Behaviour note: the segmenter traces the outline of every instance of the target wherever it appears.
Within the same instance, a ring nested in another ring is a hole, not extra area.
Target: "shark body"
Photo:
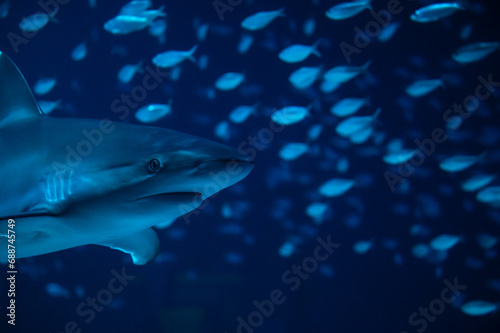
[[[4,53],[0,53],[0,248],[7,249],[8,219],[14,219],[16,258],[34,256],[88,244],[99,244],[131,253],[134,264],[145,264],[157,254],[159,247],[158,237],[152,226],[170,221],[199,207],[206,198],[246,177],[254,166],[252,161],[235,149],[197,137],[166,129],[101,120],[51,117],[42,113],[22,75],[13,63]],[[1,251],[0,260],[7,260],[7,251]]]

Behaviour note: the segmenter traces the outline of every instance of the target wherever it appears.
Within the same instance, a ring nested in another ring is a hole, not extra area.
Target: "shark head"
[[[205,199],[245,178],[255,165],[248,157],[236,149],[204,139],[167,129],[114,122],[107,119],[98,120],[92,119],[56,118],[43,115],[21,73],[8,57],[0,51],[0,150],[7,159],[0,164],[0,184],[11,191],[0,194],[0,221],[5,222],[10,218],[24,220],[16,233],[18,244],[23,244],[17,258],[51,252],[84,244],[105,245],[131,253],[135,263],[141,264],[150,260],[158,250],[158,239],[151,226],[173,220],[199,207]]]
[[[129,189],[129,196],[137,200],[159,194],[172,193],[198,193],[204,199],[237,182],[246,177],[255,164],[243,153],[230,147],[193,136],[166,129],[117,124],[124,127],[118,131],[135,132],[135,138],[109,144],[104,150],[111,154],[120,155],[116,159],[122,161],[121,168],[130,168],[139,182]],[[136,152],[131,159],[129,152],[131,148]],[[116,146],[123,148],[115,151]]]
[[[46,160],[53,167],[45,174],[55,175],[61,185],[60,192],[71,192],[74,198],[80,197],[82,202],[86,204],[89,200],[96,200],[116,217],[120,215],[134,216],[140,213],[142,222],[152,225],[165,219],[164,215],[170,218],[182,215],[198,207],[205,199],[238,182],[247,176],[254,167],[254,163],[245,155],[233,148],[197,137],[167,129],[118,123],[110,123],[110,133],[104,134],[94,131],[94,143],[98,142],[87,157],[78,153],[84,150],[59,146],[59,156],[52,156],[53,161]],[[74,141],[74,147],[91,144],[92,138],[86,140],[81,136],[79,142]]]

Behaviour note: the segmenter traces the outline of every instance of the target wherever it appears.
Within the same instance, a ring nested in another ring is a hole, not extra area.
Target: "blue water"
[[[118,14],[125,1],[98,1],[93,9],[87,1],[63,1],[51,22],[27,39],[18,27],[22,19],[43,9],[34,1],[11,1],[8,15],[0,21],[0,48],[17,64],[31,87],[41,77],[54,77],[58,81],[52,91],[38,100],[61,101],[50,117],[108,118],[120,121],[111,104],[141,84],[144,74],[138,73],[129,84],[119,83],[116,77],[120,67],[142,61],[151,68],[154,55],[167,50],[188,50],[198,43],[194,58],[209,57],[206,70],[188,60],[182,63],[179,81],[168,78],[129,111],[150,103],[172,103],[172,113],[153,124],[236,146],[242,145],[255,153],[256,168],[245,180],[210,199],[210,203],[187,221],[180,219],[170,228],[160,229],[161,251],[156,260],[144,266],[134,266],[127,254],[97,246],[86,246],[19,260],[16,288],[16,326],[9,325],[3,312],[0,332],[322,332],[499,332],[499,315],[469,316],[459,308],[473,299],[500,303],[498,243],[485,250],[476,239],[481,232],[499,238],[500,206],[477,201],[475,192],[464,192],[460,184],[473,175],[498,173],[500,158],[500,86],[493,87],[490,95],[454,130],[442,120],[446,110],[474,95],[482,77],[500,81],[499,51],[471,64],[458,64],[450,54],[467,43],[500,40],[498,4],[494,1],[473,2],[469,9],[433,23],[416,23],[409,16],[430,1],[400,1],[401,11],[390,20],[402,24],[390,41],[383,43],[371,37],[348,64],[339,45],[343,42],[353,45],[356,31],[376,22],[368,9],[346,20],[332,21],[324,13],[338,1],[234,1],[220,17],[212,1],[152,1],[154,10],[164,5],[167,23],[165,45],[145,29],[125,35],[114,35],[104,30],[103,24]],[[340,119],[329,112],[331,105],[344,97],[370,97],[370,103],[355,116],[368,116],[382,108],[371,137],[365,143],[355,144],[334,132]],[[433,152],[391,189],[383,175],[388,172],[398,175],[398,166],[389,166],[382,159],[391,140],[401,138],[404,148],[419,149],[414,142],[431,138],[434,129],[444,129],[448,139],[435,145]],[[372,59],[369,70],[329,93],[321,92],[319,80],[306,90],[295,89],[287,77],[301,66],[360,66]],[[246,54],[236,52],[243,31],[239,23],[253,13],[283,8],[286,13],[261,31],[245,32],[254,36],[254,43]],[[274,110],[293,105],[312,106],[308,117],[298,123],[273,132],[270,117]],[[293,161],[283,161],[277,153],[288,142],[306,142],[308,129],[315,124],[323,124],[323,131],[304,155]],[[311,55],[303,63],[289,64],[278,59],[278,52],[292,44],[313,45],[320,37],[319,56]],[[447,251],[433,251],[418,259],[413,248],[443,234],[459,235],[461,241]],[[446,77],[445,86],[421,98],[410,98],[403,89],[417,79]],[[439,168],[440,161],[456,155],[478,155],[486,151],[486,158],[464,171],[449,173]],[[236,106],[257,104],[257,112],[241,124],[230,123],[221,136],[214,130]],[[341,196],[329,198],[319,195],[318,188],[330,178],[355,179],[355,185]],[[214,99],[209,97],[216,79],[226,72],[244,72],[246,79],[235,91],[216,91]],[[306,214],[306,207],[317,201],[328,206],[319,224]],[[88,53],[80,62],[70,58],[73,48],[85,41]],[[312,18],[317,27],[309,37],[303,33],[303,23]],[[209,25],[206,39],[198,41],[196,23]],[[363,254],[353,250],[357,241],[367,241],[370,246]],[[7,306],[7,284],[1,283],[2,312]],[[344,174],[335,168],[342,157],[350,162]],[[375,12],[388,8],[387,1],[372,1]],[[285,256],[279,251],[285,243],[293,244],[291,253]],[[464,39],[460,35],[465,26],[471,26],[470,36]],[[328,251],[320,246],[329,240],[336,245]],[[131,276],[119,285],[116,274]],[[12,43],[13,33],[23,39],[20,44]],[[139,123],[132,115],[124,121]],[[459,285],[454,294],[448,285]],[[498,178],[488,186],[499,186]]]

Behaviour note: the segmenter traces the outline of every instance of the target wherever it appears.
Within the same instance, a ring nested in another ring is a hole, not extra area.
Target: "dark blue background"
[[[254,332],[417,332],[408,322],[408,316],[441,295],[444,278],[466,284],[465,300],[481,299],[498,302],[500,293],[486,286],[489,279],[499,279],[498,244],[488,259],[474,238],[479,231],[497,235],[500,221],[498,209],[477,202],[472,194],[461,191],[459,183],[473,173],[448,174],[437,167],[440,159],[458,154],[478,154],[488,149],[490,157],[484,164],[473,167],[475,173],[498,171],[498,138],[489,145],[480,140],[488,128],[498,132],[499,118],[498,90],[457,130],[457,139],[447,141],[408,179],[410,191],[391,193],[382,174],[390,169],[382,160],[384,149],[371,141],[357,146],[340,139],[334,130],[338,120],[328,112],[332,103],[344,97],[371,96],[371,106],[360,113],[370,115],[377,106],[382,108],[377,132],[385,133],[386,139],[403,138],[407,148],[415,148],[413,140],[427,138],[435,127],[444,127],[442,113],[474,92],[479,74],[500,80],[498,52],[479,62],[463,66],[451,60],[451,53],[467,42],[500,40],[496,1],[484,1],[473,11],[463,11],[436,23],[422,24],[411,21],[408,16],[426,2],[402,1],[403,12],[392,18],[402,26],[389,43],[372,42],[352,59],[355,66],[372,59],[370,74],[349,82],[330,94],[321,94],[318,83],[306,91],[296,91],[287,80],[291,72],[300,67],[324,64],[326,68],[347,64],[338,46],[341,41],[352,43],[355,25],[361,27],[372,19],[368,10],[348,20],[331,22],[324,14],[336,1],[243,1],[221,22],[210,0],[153,2],[154,9],[164,5],[168,23],[166,45],[161,45],[145,30],[124,36],[112,35],[103,29],[103,24],[117,14],[125,1],[99,1],[92,11],[87,2],[74,0],[60,7],[57,17],[15,52],[7,39],[8,32],[21,33],[17,25],[23,17],[41,10],[35,1],[12,1],[9,15],[0,21],[0,49],[14,60],[31,86],[41,77],[57,76],[57,85],[46,99],[62,99],[62,107],[50,116],[60,117],[118,118],[109,108],[112,102],[141,82],[141,74],[127,87],[118,83],[115,75],[123,65],[144,60],[150,67],[153,56],[168,49],[187,50],[197,43],[194,18],[209,25],[208,37],[200,43],[195,58],[206,53],[210,64],[205,71],[188,61],[183,63],[180,81],[166,80],[161,87],[151,92],[144,104],[173,102],[172,114],[154,124],[219,141],[212,130],[236,105],[260,103],[259,112],[242,125],[230,124],[231,136],[226,143],[235,147],[269,125],[271,110],[288,105],[317,105],[303,122],[279,132],[264,150],[258,152],[254,171],[239,184],[222,192],[187,225],[180,219],[171,228],[159,231],[162,253],[173,255],[171,262],[154,262],[144,266],[134,266],[127,255],[103,247],[87,246],[18,261],[16,328],[7,325],[4,317],[1,322],[2,332],[63,332],[67,321],[75,321],[84,332],[236,332],[238,316],[246,318],[255,308],[252,302],[267,299],[274,288],[282,289],[287,299]],[[329,235],[341,245],[325,263],[334,269],[333,278],[317,270],[292,293],[281,277],[284,272],[313,254],[317,238]],[[136,277],[89,325],[74,310],[82,300],[74,292],[77,285],[83,287],[85,298],[108,286],[112,269],[123,269]],[[450,304],[427,328],[425,332],[498,332],[499,316],[469,317]],[[239,24],[246,17],[258,11],[277,9],[286,5],[286,17],[277,19],[267,29],[253,33],[256,41],[248,53],[242,56],[235,51],[242,31]],[[463,234],[464,241],[451,250],[446,260],[436,264],[411,256],[412,247],[442,233]],[[316,191],[325,180],[339,176],[334,167],[339,156],[347,157],[352,165],[345,177],[370,179],[366,185],[355,187],[342,197],[325,200]],[[293,162],[283,162],[277,152],[286,142],[304,142],[309,126],[324,123],[324,131],[309,153]],[[445,74],[458,78],[454,83],[420,100],[406,97],[403,88],[415,79],[440,77]],[[312,44],[321,37],[320,58],[312,56],[300,64],[285,64],[277,58],[280,50],[292,44]],[[213,101],[200,96],[199,90],[210,88],[218,77],[228,71],[244,72],[247,79],[238,90],[218,93]],[[318,226],[305,214],[305,207],[315,200],[329,203],[327,219]],[[244,202],[249,209],[228,221],[219,214],[223,203]],[[53,281],[71,290],[71,299],[49,297],[44,288]],[[441,208],[436,217],[425,215],[420,197],[428,193]],[[293,235],[301,241],[290,258],[279,257],[279,247]],[[76,63],[70,56],[73,47],[86,40],[89,52],[84,60]],[[244,230],[240,235],[221,235],[217,228],[230,222],[240,224]],[[355,253],[351,247],[357,240],[373,240],[373,248],[363,256]],[[311,38],[302,34],[302,23],[313,16],[318,26]],[[418,222],[431,230],[427,237],[410,236],[410,227]],[[235,266],[223,258],[227,252],[239,252],[244,260]],[[460,40],[460,29],[467,23],[474,27],[469,41]],[[465,263],[470,256],[483,261],[483,267],[474,270]],[[360,226],[348,227],[345,219],[352,214],[360,216]],[[386,0],[373,2],[374,10],[386,9]],[[396,205],[406,205],[408,213],[394,214]],[[366,147],[377,147],[372,157],[362,154]],[[387,239],[396,241],[394,250],[382,246]],[[122,57],[110,51],[118,47],[126,51]],[[395,264],[394,255],[402,256],[402,264]],[[7,298],[2,290],[2,309]],[[0,154],[2,162],[9,158]]]

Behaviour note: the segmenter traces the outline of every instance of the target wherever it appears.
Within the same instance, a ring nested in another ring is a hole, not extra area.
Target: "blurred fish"
[[[279,250],[279,255],[286,258],[291,256],[295,251],[295,245],[289,241],[288,241],[284,243],[283,243]]]
[[[464,191],[466,191],[471,192],[476,191],[485,186],[486,186],[492,182],[496,177],[496,175],[480,174],[467,179],[465,182],[463,182],[461,186]]]
[[[461,306],[461,311],[466,314],[472,316],[481,316],[489,314],[497,311],[497,310],[499,306],[498,302],[497,304],[487,301],[479,300],[475,300],[466,303]]]
[[[241,73],[231,72],[229,72],[224,74],[216,80],[215,85],[215,86],[218,90],[227,91],[232,90],[236,88],[244,81],[245,77],[245,75]]]
[[[401,151],[403,148],[403,139],[399,138],[394,138],[387,143],[387,150],[390,152],[394,152]]]
[[[328,278],[333,278],[335,275],[335,270],[332,265],[323,263],[322,262],[318,269],[319,273]]]
[[[400,149],[402,150],[392,151],[383,156],[383,161],[388,164],[393,165],[398,165],[405,162],[409,160],[414,156],[415,152],[415,150],[405,149]]]
[[[371,249],[372,245],[373,245],[371,241],[357,241],[353,246],[353,250],[358,254],[364,254]]]
[[[60,7],[56,6],[54,11],[48,15],[48,13],[38,12],[25,18],[19,23],[19,27],[22,31],[27,32],[33,32],[38,31],[44,27],[49,21],[55,21],[54,17],[57,13]]]
[[[205,23],[201,23],[196,20],[194,24],[196,31],[197,40],[200,42],[204,41],[205,40],[208,33],[210,27],[209,24]]]
[[[39,106],[45,115],[49,114],[54,110],[57,108],[59,108],[61,103],[61,100],[55,101],[49,101],[42,100],[38,101],[38,103]]]
[[[186,51],[171,50],[160,53],[155,56],[152,61],[156,66],[164,68],[168,68],[173,67],[188,59],[194,62],[197,62],[193,56],[194,52],[198,49],[198,45],[194,45],[190,50]]]
[[[459,48],[452,54],[452,58],[456,61],[462,63],[468,63],[475,62],[481,60],[490,54],[499,49],[500,45],[500,42],[480,42],[468,44]]]
[[[481,233],[477,234],[476,238],[480,246],[484,249],[489,249],[495,246],[498,242],[498,237],[482,232],[484,233]]]
[[[480,270],[484,269],[485,263],[485,261],[481,259],[476,258],[471,256],[466,257],[465,266],[471,269]]]
[[[308,141],[314,141],[318,139],[318,138],[321,134],[323,130],[323,125],[321,124],[313,124],[309,129],[307,135]]]
[[[177,66],[173,68],[172,69],[170,72],[170,80],[176,82],[174,81],[178,81],[180,79],[181,71],[181,67],[179,66]]]
[[[186,232],[184,229],[176,228],[169,228],[167,232],[167,234],[169,238],[178,240],[184,238],[186,234]],[[167,227],[164,224],[170,225],[173,221],[172,220],[168,220],[160,225],[163,227]]]
[[[150,104],[142,107],[137,110],[135,114],[135,118],[139,121],[143,123],[149,123],[157,121],[165,116],[171,112],[171,108],[172,100],[170,99],[168,104]]]
[[[393,257],[393,263],[394,261],[395,265],[400,266],[403,264],[404,260],[404,258],[402,254],[400,253],[395,253]]]
[[[254,106],[244,105],[242,105],[235,108],[230,112],[229,116],[229,120],[234,123],[241,123],[245,121],[251,114],[255,113],[256,107]]]
[[[336,165],[336,170],[340,173],[345,173],[349,170],[350,164],[349,160],[346,158],[344,157],[339,159]]]
[[[369,100],[370,101],[368,97],[364,98],[344,98],[337,102],[331,107],[330,112],[335,115],[339,117],[343,117],[348,116],[354,114],[362,107],[369,104]]]
[[[120,11],[119,15],[107,21],[104,25],[105,30],[113,34],[128,34],[132,32],[141,30],[147,27],[158,17],[167,16],[163,11],[163,6],[156,10],[147,10],[152,3],[149,1],[131,1],[123,6]]]
[[[204,55],[200,55],[198,59],[198,67],[202,70],[203,70],[207,69],[209,64],[209,60],[210,60],[208,55],[206,54],[202,54]],[[179,68],[181,67],[177,67],[175,68]]]
[[[302,29],[304,34],[309,37],[313,35],[316,28],[316,22],[314,18],[312,17],[311,17],[304,22]]]
[[[127,15],[139,15],[152,5],[150,0],[133,0],[123,5],[120,11],[120,14]]]
[[[134,64],[129,64],[122,67],[119,71],[117,75],[117,78],[120,82],[125,84],[128,83],[132,80],[136,73],[141,73],[142,71],[142,67],[143,61],[138,62],[140,63]]]
[[[254,38],[252,35],[244,33],[241,37],[237,47],[237,50],[239,54],[246,54],[252,45],[254,40]]]
[[[319,191],[320,194],[327,197],[334,197],[339,196],[343,194],[353,187],[355,181],[351,179],[334,178],[325,182],[320,186]]]
[[[84,288],[81,284],[77,284],[79,285],[76,285],[74,291],[76,296],[81,299],[82,298],[84,298],[86,294]]]
[[[424,258],[428,256],[430,252],[430,248],[427,244],[423,244],[422,243],[414,245],[411,252],[414,257],[419,259]]]
[[[302,67],[294,71],[289,77],[289,81],[295,88],[300,89],[305,89],[312,85],[320,76],[324,66],[319,66],[317,67]]]
[[[467,40],[469,39],[472,32],[472,28],[473,28],[472,24],[468,24],[463,26],[460,32],[460,38],[463,40]]]
[[[35,84],[33,89],[35,94],[40,95],[44,95],[50,92],[54,87],[56,83],[56,79],[54,78],[40,78]]]
[[[197,93],[200,96],[206,99],[210,100],[214,100],[216,96],[216,89],[212,87],[208,87],[204,88],[198,88]]]
[[[352,228],[357,228],[360,226],[361,222],[361,215],[360,215],[356,213],[350,213],[352,214],[348,214],[343,220],[344,223],[347,227]]]
[[[225,201],[221,207],[221,214],[224,218],[228,219],[232,217],[232,210],[230,204],[226,202]]]
[[[145,28],[152,23],[151,21],[144,17],[130,16],[120,15],[108,21],[104,24],[104,29],[109,32],[113,34],[119,34],[121,35],[128,34],[132,32],[141,30]]]
[[[313,219],[313,221],[317,224],[319,224],[323,222],[323,218],[328,208],[328,205],[324,203],[318,202],[313,202],[306,207],[306,214]]]
[[[281,158],[286,161],[290,161],[296,159],[305,153],[309,148],[308,144],[302,143],[288,143],[280,149],[279,154],[280,158]]]
[[[166,19],[157,19],[152,22],[151,23],[148,28],[148,31],[150,35],[156,37],[160,45],[161,44],[165,44],[166,40],[166,37],[165,32],[167,28],[167,23]]]
[[[297,123],[303,120],[308,114],[311,106],[307,107],[293,106],[288,106],[276,111],[272,114],[271,119],[276,123],[282,125],[289,125]]]
[[[214,135],[218,138],[223,139],[221,140],[227,141],[229,140],[231,135],[229,126],[229,122],[225,121],[220,121],[222,122],[217,123],[214,129]]]
[[[325,80],[330,82],[339,84],[344,83],[352,79],[358,75],[366,72],[371,63],[371,59],[364,64],[364,65],[359,67],[347,66],[339,66],[332,68],[326,72],[325,71],[324,78]]]
[[[455,2],[453,3],[440,3],[428,5],[417,10],[411,15],[411,19],[416,22],[424,23],[437,21],[443,18],[450,16],[458,10],[463,10],[467,9],[459,2]]]
[[[358,1],[346,2],[338,4],[330,8],[326,12],[326,16],[333,20],[340,20],[344,19],[349,18],[356,15],[362,11],[366,9],[372,10],[370,0],[364,1]]]
[[[412,236],[425,237],[429,236],[431,232],[431,230],[427,227],[421,224],[413,224],[410,228],[410,233]]]
[[[302,62],[312,54],[316,55],[317,57],[321,57],[321,55],[316,49],[319,44],[321,40],[319,40],[314,44],[309,46],[305,45],[298,44],[292,45],[282,50],[279,54],[279,58],[283,61],[289,63],[295,63]]]
[[[477,163],[483,159],[486,153],[479,155],[458,155],[447,158],[438,164],[442,170],[449,172],[455,172],[462,171],[472,166]]]
[[[380,42],[388,42],[395,34],[400,27],[401,26],[400,22],[392,22],[384,27],[381,31],[379,35],[377,36],[377,40]]]
[[[71,57],[74,61],[80,61],[84,59],[86,57],[87,53],[87,46],[85,42],[82,43],[78,45],[72,50]]]
[[[489,204],[495,207],[500,207],[500,186],[489,186],[477,193],[476,198],[478,201]]]
[[[375,113],[371,116],[350,117],[340,122],[336,127],[335,131],[341,136],[346,137],[350,137],[357,134],[357,133],[364,132],[369,129],[371,129],[382,109],[378,108]]]
[[[67,289],[61,285],[56,283],[49,283],[45,286],[45,290],[48,295],[55,298],[63,298],[70,299],[71,295],[68,289]]]
[[[6,17],[8,15],[9,11],[9,1],[11,0],[7,0],[1,4],[0,7],[0,19],[2,19]]]
[[[247,30],[252,31],[260,30],[264,28],[268,25],[279,16],[284,16],[284,7],[280,9],[273,11],[265,11],[256,13],[244,19],[241,23],[241,27]]]
[[[224,257],[225,261],[231,264],[236,265],[242,263],[244,260],[244,258],[242,254],[237,252],[228,252],[224,254]]]
[[[321,81],[320,89],[324,94],[328,94],[334,91],[338,88],[339,88],[341,84],[336,82],[331,82],[324,79],[323,79],[322,83]]]
[[[444,87],[444,85],[442,79],[429,79],[427,80],[419,80],[414,82],[408,86],[405,90],[407,94],[413,97],[420,97],[426,95],[439,87]]]
[[[460,240],[461,242],[462,237],[460,236],[448,234],[444,234],[436,237],[431,240],[430,244],[431,248],[437,251],[446,251],[450,249],[456,245]]]
[[[369,126],[367,127],[362,129],[356,132],[351,134],[348,138],[352,143],[357,144],[361,144],[366,142],[373,134],[374,130],[373,126]]]

